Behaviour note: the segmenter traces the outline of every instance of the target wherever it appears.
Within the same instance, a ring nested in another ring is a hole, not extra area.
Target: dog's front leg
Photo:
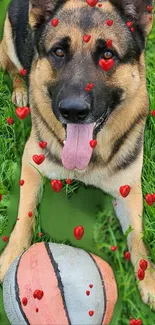
[[[24,185],[20,189],[20,199],[19,203],[18,216],[16,224],[11,234],[8,244],[2,253],[0,257],[0,281],[3,281],[5,275],[10,265],[17,256],[21,254],[24,250],[30,246],[33,234],[34,221],[35,213],[35,209],[37,205],[38,197],[39,192],[41,183],[41,177],[37,171],[31,166],[29,162],[31,161],[30,156],[30,152],[29,152],[32,147],[32,142],[30,138],[25,147],[25,148],[22,160],[22,164],[21,179],[25,181]],[[28,212],[32,212],[32,217],[28,216]]]
[[[145,303],[150,304],[155,308],[155,272],[154,265],[149,261],[148,257],[148,253],[143,241],[143,221],[142,217],[143,213],[143,199],[141,185],[141,180],[140,180],[133,186],[132,186],[130,194],[126,198],[118,197],[116,202],[115,210],[117,217],[118,217],[124,232],[124,234],[130,225],[133,230],[129,233],[128,238],[128,247],[131,254],[131,259],[134,266],[135,274],[138,280],[138,271],[140,268],[139,263],[141,259],[145,259],[148,263],[148,267],[146,271],[144,280],[140,281],[139,286],[140,291],[142,298]]]

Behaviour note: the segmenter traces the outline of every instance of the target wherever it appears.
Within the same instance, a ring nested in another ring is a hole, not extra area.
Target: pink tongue
[[[81,170],[85,169],[88,165],[91,158],[93,149],[90,147],[90,143],[89,143],[93,138],[93,124],[68,124],[67,127],[67,138],[64,146],[62,152],[62,162],[65,168],[69,170],[71,170],[75,168]]]

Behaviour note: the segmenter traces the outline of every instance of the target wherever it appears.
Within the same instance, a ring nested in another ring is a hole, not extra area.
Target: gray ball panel
[[[88,253],[81,249],[75,248],[69,246],[57,244],[51,243],[53,244],[49,244],[53,257],[58,266],[60,273],[61,278],[63,285],[63,289],[67,308],[70,320],[72,325],[87,325],[102,324],[104,312],[105,300],[103,289],[101,276],[93,260]],[[88,312],[92,309],[94,311],[94,315],[90,317]],[[86,290],[90,290],[90,294],[88,297],[86,294]],[[91,290],[88,286],[93,283],[93,287]]]
[[[18,302],[16,298],[16,292],[17,288],[16,287],[16,276],[17,266],[19,262],[20,258],[20,257],[21,256],[17,257],[11,265],[6,274],[3,284],[3,299],[5,311],[9,320],[11,325],[26,325],[28,324],[25,320],[21,312],[21,310]]]

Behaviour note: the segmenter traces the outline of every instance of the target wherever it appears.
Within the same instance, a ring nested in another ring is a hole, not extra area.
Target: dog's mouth
[[[90,140],[95,140],[99,131],[102,129],[108,118],[109,114],[109,108],[106,113],[101,116],[95,123],[83,124],[74,124],[68,123],[70,124],[63,125],[66,131],[66,136],[64,142],[64,146],[62,152],[62,163],[64,167],[68,170],[72,170],[75,169],[79,170],[83,170],[87,168],[92,156],[93,150],[93,149],[90,144]]]

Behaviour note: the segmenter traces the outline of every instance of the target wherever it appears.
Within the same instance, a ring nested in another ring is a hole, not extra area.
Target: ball
[[[98,257],[81,249],[62,244],[50,243],[45,243],[41,242],[33,245],[20,256],[13,261],[5,277],[3,284],[3,294],[4,306],[6,313],[11,325],[24,325],[28,324],[35,325],[57,325],[66,325],[70,324],[77,325],[85,325],[108,324],[112,318],[115,304],[117,300],[117,287],[113,272],[111,268],[105,261]]]

